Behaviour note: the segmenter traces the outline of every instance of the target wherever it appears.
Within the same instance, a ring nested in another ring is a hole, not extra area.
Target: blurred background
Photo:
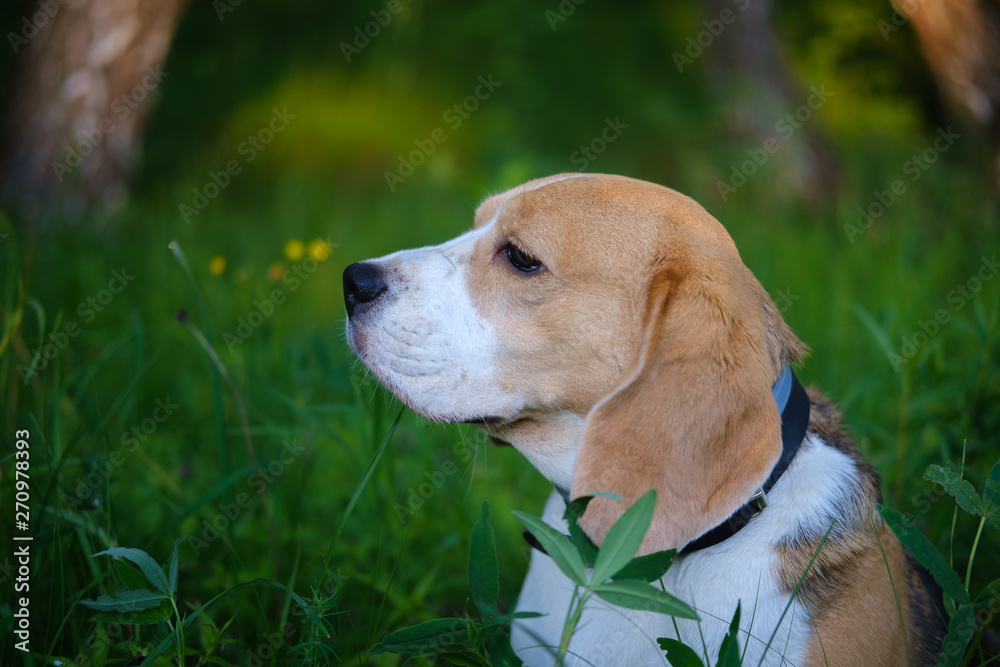
[[[0,271],[1,544],[14,532],[15,431],[31,432],[31,653],[16,652],[13,549],[0,549],[0,626],[5,664],[125,664],[158,643],[164,624],[93,623],[93,611],[78,604],[122,587],[109,559],[89,556],[110,547],[135,547],[164,564],[180,537],[178,587],[182,613],[256,577],[270,577],[308,599],[326,599],[330,638],[311,634],[286,593],[271,586],[242,586],[214,602],[188,630],[189,664],[285,664],[294,659],[400,665],[398,656],[368,657],[366,650],[392,629],[467,609],[468,538],[484,499],[490,502],[500,550],[501,604],[512,609],[528,555],[511,510],[538,512],[551,487],[514,450],[489,447],[475,428],[429,424],[402,408],[353,359],[344,340],[341,274],[346,264],[406,247],[440,243],[470,227],[474,208],[485,196],[532,178],[565,171],[614,172],[665,184],[695,198],[727,227],[748,263],[812,353],[798,373],[839,401],[859,448],[881,473],[886,503],[909,515],[962,573],[976,539],[975,582],[994,579],[1000,542],[991,526],[977,539],[978,524],[921,476],[930,463],[960,468],[979,490],[1000,452],[1000,280],[996,280],[1000,179],[1000,4],[993,0],[826,1],[714,0],[616,5],[595,0],[331,3],[318,1],[46,0],[3,4]]]

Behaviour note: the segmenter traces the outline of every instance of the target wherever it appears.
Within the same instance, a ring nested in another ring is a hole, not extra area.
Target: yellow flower
[[[321,239],[316,239],[311,241],[308,249],[309,255],[318,261],[325,261],[332,253],[332,248],[329,243]]]
[[[219,275],[225,271],[227,264],[226,259],[221,256],[215,256],[210,260],[209,267],[211,274],[215,275]]]
[[[285,265],[281,262],[275,262],[268,267],[268,274],[269,278],[273,281],[277,281],[284,275],[285,271]]]
[[[284,253],[287,259],[294,262],[300,260],[304,255],[305,248],[303,243],[297,239],[291,239],[286,244],[284,248]]]

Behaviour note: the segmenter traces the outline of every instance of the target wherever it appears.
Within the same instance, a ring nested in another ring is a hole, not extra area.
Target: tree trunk
[[[995,186],[1000,193],[1000,88],[1000,0],[892,0],[894,7],[900,15],[910,20],[943,96],[950,107],[972,120],[987,137],[994,162]]]
[[[779,180],[803,200],[814,203],[825,201],[835,190],[838,170],[833,145],[811,114],[822,104],[822,95],[817,96],[811,91],[802,91],[784,65],[775,44],[770,24],[770,3],[766,0],[702,0],[702,11],[708,21],[722,27],[721,31],[706,49],[708,85],[724,109],[729,130],[735,137],[754,142],[754,150],[769,140],[778,148],[767,159],[780,165]],[[805,104],[809,118],[804,111],[796,119],[795,114]]]
[[[21,214],[31,219],[50,217],[59,224],[78,219],[87,211],[111,209],[124,198],[129,172],[135,163],[152,104],[167,73],[161,69],[186,0],[42,0],[22,24],[21,34],[9,38],[19,58],[8,95],[12,99],[4,127],[6,158],[0,169],[0,189],[22,206]]]

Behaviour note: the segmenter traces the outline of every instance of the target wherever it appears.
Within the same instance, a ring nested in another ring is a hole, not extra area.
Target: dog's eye
[[[541,262],[512,244],[508,244],[505,251],[509,261],[513,267],[523,272],[531,272],[535,271],[541,267]]]

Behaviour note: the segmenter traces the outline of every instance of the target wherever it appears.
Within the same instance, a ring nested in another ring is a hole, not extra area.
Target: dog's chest
[[[661,637],[679,638],[713,665],[738,603],[741,607],[739,647],[746,651],[744,664],[798,664],[804,663],[812,633],[807,609],[785,589],[777,575],[782,566],[774,546],[782,539],[807,525],[812,529],[834,515],[838,494],[843,492],[843,480],[855,473],[854,463],[846,456],[811,437],[784,478],[788,480],[771,491],[769,508],[738,534],[713,547],[679,558],[661,581],[666,591],[695,607],[702,621],[675,619],[663,615],[614,607],[594,597],[589,601],[570,645],[570,665],[668,665],[656,640]],[[551,665],[554,661],[553,654],[540,646],[558,646],[573,593],[573,585],[546,554],[534,550],[516,610],[541,612],[546,616],[521,622],[512,631],[512,643],[527,665]],[[554,493],[545,508],[544,521],[567,531],[561,517],[565,507],[561,497]]]

